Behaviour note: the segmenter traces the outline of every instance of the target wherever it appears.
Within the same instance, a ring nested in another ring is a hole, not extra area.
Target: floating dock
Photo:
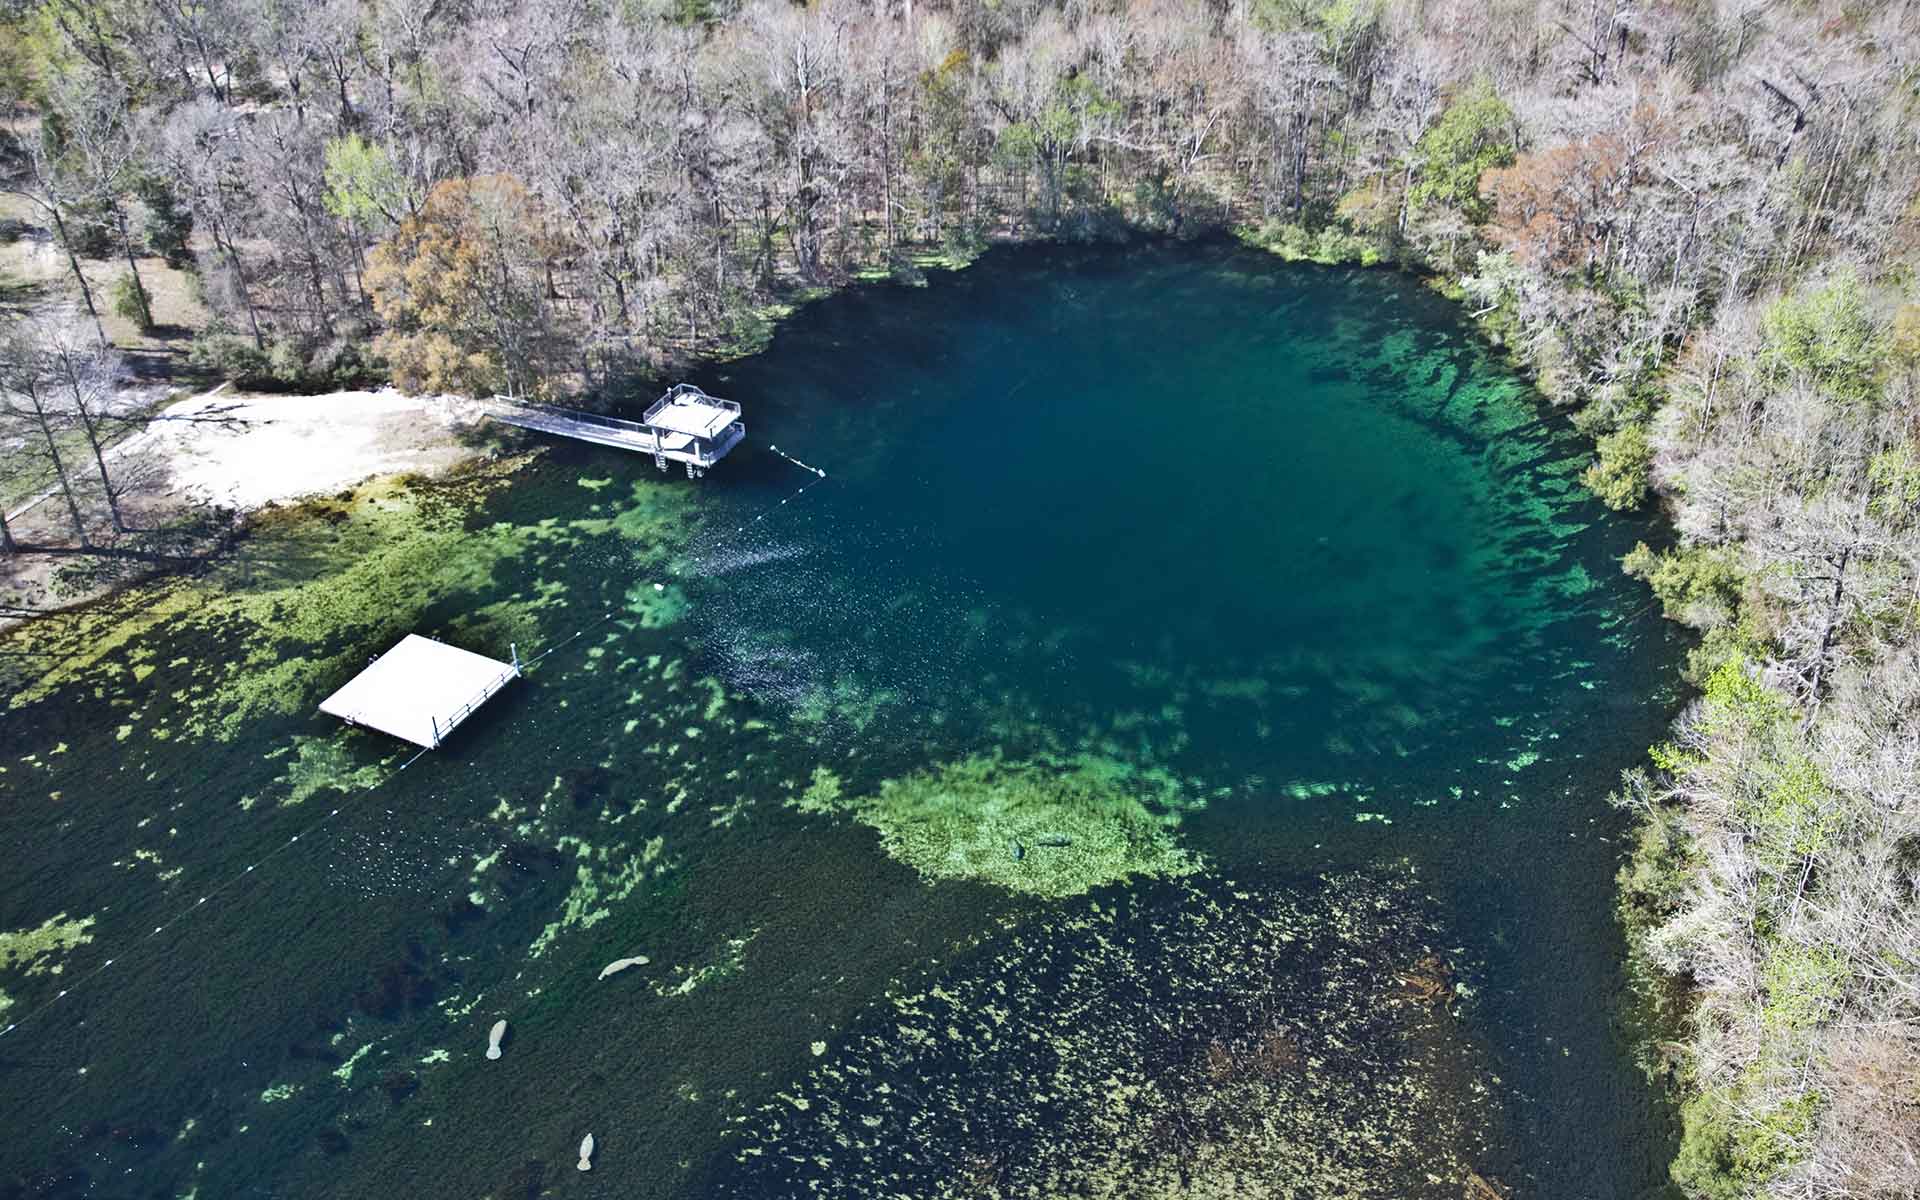
[[[488,415],[504,423],[610,447],[651,454],[658,468],[665,471],[669,461],[684,463],[688,477],[699,477],[745,439],[745,427],[740,404],[710,396],[696,386],[682,383],[674,386],[648,408],[638,422],[578,411],[497,399]]]
[[[355,725],[374,729],[425,748],[437,748],[457,727],[503,687],[521,674],[516,651],[512,662],[503,662],[411,633],[320,704],[320,710]]]

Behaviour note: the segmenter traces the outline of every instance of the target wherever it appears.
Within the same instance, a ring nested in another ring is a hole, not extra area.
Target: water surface
[[[1621,826],[1601,797],[1662,726],[1671,647],[1615,561],[1642,531],[1602,513],[1576,485],[1586,452],[1426,289],[1391,274],[1287,266],[1239,248],[1000,252],[924,288],[871,286],[805,307],[764,352],[698,379],[747,406],[749,444],[701,482],[656,475],[649,460],[568,445],[506,479],[371,492],[263,529],[231,565],[10,641],[23,666],[6,726],[0,930],[37,930],[1,969],[0,1120],[8,1129],[0,1185],[39,1195],[506,1195],[1249,1194],[1356,1169],[1358,1194],[1455,1196],[1468,1169],[1541,1196],[1634,1196],[1658,1189],[1666,1131],[1613,1032],[1620,949],[1607,912]],[[415,628],[488,653],[553,648],[528,679],[416,766],[376,736],[337,728],[311,708],[370,655]],[[602,1149],[592,1174],[574,1171],[573,1146],[591,1129]],[[485,1029],[508,1019],[503,1060],[484,1061]],[[650,961],[602,981],[602,965],[635,954]]]

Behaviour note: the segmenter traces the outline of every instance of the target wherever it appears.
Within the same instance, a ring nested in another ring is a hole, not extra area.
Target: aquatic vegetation
[[[91,942],[93,937],[90,931],[97,921],[93,915],[71,920],[64,912],[48,919],[36,928],[0,933],[0,970],[16,970],[28,975],[59,975],[64,969],[63,957],[74,948]]]
[[[286,789],[277,802],[283,807],[297,805],[324,791],[345,793],[372,788],[382,781],[386,773],[385,761],[356,765],[356,758],[341,736],[317,737],[296,735],[294,739],[294,757],[287,770],[276,782]]]
[[[677,623],[685,617],[691,605],[684,590],[677,585],[643,581],[633,585],[625,594],[626,609],[636,617],[643,628],[658,628]]]
[[[344,680],[367,650],[412,629],[426,609],[459,597],[487,594],[505,566],[542,562],[600,539],[617,538],[622,573],[667,565],[686,533],[686,492],[643,481],[633,488],[632,501],[614,517],[471,525],[468,512],[526,462],[516,458],[446,484],[376,480],[343,497],[256,515],[234,555],[203,576],[167,580],[72,616],[35,623],[14,634],[22,659],[40,664],[9,701],[14,707],[44,699],[66,685],[92,682],[98,687],[153,668],[137,660],[147,640],[162,634],[209,647],[170,676],[184,678],[185,734],[231,740],[259,716],[309,710],[320,682]],[[475,606],[452,624],[502,658],[512,642],[526,653],[552,632],[551,615],[569,606],[564,584],[537,581],[528,592]],[[641,609],[643,625],[677,619],[685,599],[671,588]]]
[[[1196,871],[1200,862],[1173,837],[1181,814],[1203,806],[1171,775],[1102,756],[1045,756],[1012,761],[998,755],[969,757],[884,782],[874,795],[843,798],[837,778],[822,767],[794,806],[810,812],[839,807],[880,831],[882,848],[930,880],[977,880],[1044,897],[1067,897],[1134,875],[1178,876]]]
[[[356,1069],[360,1063],[375,1048],[372,1042],[360,1046],[331,1073],[343,1085],[350,1085]]]
[[[744,969],[746,949],[761,932],[756,928],[740,936],[728,939],[717,948],[706,962],[698,966],[675,966],[667,973],[674,982],[657,982],[652,985],[655,995],[661,998],[685,996],[710,983],[737,975]]]
[[[797,799],[789,802],[791,806],[803,812],[821,814],[838,811],[842,804],[842,781],[836,773],[824,766],[814,768],[809,784]]]
[[[666,871],[670,865],[662,860],[665,839],[656,835],[637,849],[621,844],[597,847],[581,843],[577,849],[582,860],[576,869],[575,882],[563,900],[559,919],[548,924],[529,947],[530,958],[539,958],[565,930],[590,928],[612,915],[612,906],[628,899],[646,879]]]
[[[721,1196],[830,1194],[876,1200],[897,1195],[1298,1197],[1304,1195],[1455,1200],[1498,1126],[1498,1109],[1476,1095],[1497,1082],[1460,1026],[1457,966],[1442,959],[1446,936],[1404,872],[1341,877],[1284,888],[1251,886],[1208,876],[1159,884],[1050,912],[1001,938],[930,986],[876,1005],[834,1049],[814,1043],[817,1065],[740,1123]]]

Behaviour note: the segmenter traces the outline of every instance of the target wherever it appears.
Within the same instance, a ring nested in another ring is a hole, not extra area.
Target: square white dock
[[[502,662],[412,633],[321,703],[320,710],[356,725],[368,727],[428,748],[437,747],[448,734],[519,673],[517,664]]]

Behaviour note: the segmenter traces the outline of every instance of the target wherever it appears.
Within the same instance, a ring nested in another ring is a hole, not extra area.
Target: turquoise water
[[[1616,1034],[1621,951],[1607,911],[1622,825],[1601,798],[1663,726],[1674,647],[1615,563],[1643,530],[1599,510],[1576,485],[1586,452],[1428,291],[1391,274],[1292,267],[1234,247],[1000,252],[924,288],[873,286],[807,306],[759,354],[696,378],[746,406],[750,442],[702,482],[658,476],[646,459],[564,445],[512,476],[361,500],[265,529],[214,577],[10,642],[19,667],[0,784],[0,931],[86,921],[79,943],[0,966],[0,1125],[0,1195],[792,1195],[1311,1194],[1349,1176],[1353,1195],[1458,1195],[1467,1169],[1536,1195],[1615,1197],[1657,1193],[1668,1131]],[[444,748],[398,775],[395,747],[313,715],[311,705],[408,628],[492,653],[555,651]],[[106,645],[56,686],[35,680],[74,645]],[[502,1060],[481,1057],[491,1023],[511,1024]],[[593,1131],[596,1169],[575,1171],[574,1146]],[[602,981],[602,965],[639,954],[649,960]]]

